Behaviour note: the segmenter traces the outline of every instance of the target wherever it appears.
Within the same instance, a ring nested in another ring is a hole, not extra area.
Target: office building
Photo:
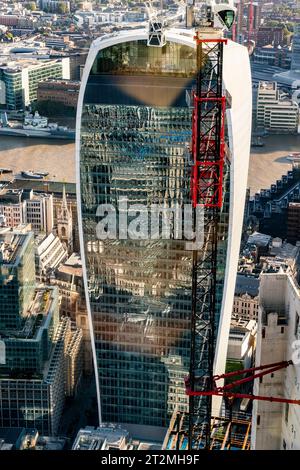
[[[31,302],[35,286],[34,246],[33,233],[21,234],[10,232],[0,236],[0,330],[13,329],[18,329],[21,325]]]
[[[37,99],[38,83],[50,78],[61,79],[69,79],[70,75],[69,58],[65,58],[44,60],[32,59],[21,59],[16,62],[0,63],[0,87],[3,91],[1,94],[1,100],[0,105],[12,110],[18,110],[30,105]]]
[[[289,360],[293,360],[294,364],[285,369],[282,369],[255,381],[253,392],[255,395],[279,397],[299,400],[300,386],[299,349],[300,331],[299,327],[300,295],[299,287],[289,274],[265,274],[261,275],[260,296],[260,308],[258,326],[256,354],[256,365],[272,363]],[[253,401],[251,448],[257,450],[300,450],[300,445],[299,437],[300,433],[300,405],[262,401]]]
[[[25,223],[25,204],[26,204],[22,198],[23,191],[18,189],[10,189],[4,188],[0,194],[0,214],[5,217],[5,225],[12,228],[16,227],[21,224]]]
[[[74,326],[69,318],[59,319],[59,300],[57,287],[36,287],[35,280],[33,233],[12,231],[0,235],[1,252],[0,267],[0,330],[1,344],[0,367],[0,427],[31,427],[46,435],[55,435],[58,429],[66,395],[71,397],[76,393],[82,370],[82,332]]]
[[[50,79],[43,82],[38,83],[37,98],[38,102],[48,101],[61,104],[68,107],[74,108],[76,109],[77,105],[80,83],[79,81],[63,80],[56,80]]]
[[[273,76],[274,80],[275,80],[282,86],[286,88],[295,89],[299,88],[300,84],[300,22],[294,24],[294,31],[292,43],[292,48],[291,67],[288,72],[278,73]]]
[[[295,243],[300,242],[300,202],[290,202],[288,206],[287,217],[287,238],[290,243]]]
[[[291,70],[298,72],[300,75],[300,24],[295,24],[294,27],[294,31],[292,47],[292,53]]]
[[[191,267],[192,254],[182,239],[97,239],[96,228],[99,218],[95,214],[100,203],[117,205],[120,197],[128,199],[128,204],[159,204],[170,209],[176,204],[190,204],[190,157],[188,149],[192,133],[192,107],[190,98],[197,70],[194,30],[165,29],[165,44],[161,47],[147,46],[148,32],[141,29],[99,38],[91,46],[82,80],[77,127],[77,159],[79,222],[81,249],[88,304],[88,309],[97,382],[99,410],[104,421],[130,424],[146,426],[165,427],[175,409],[186,411],[187,403],[183,379],[188,374],[190,357]],[[224,198],[219,235],[216,320],[219,326],[216,349],[215,370],[224,372],[241,231],[246,189],[251,121],[251,86],[249,62],[246,48],[230,41],[224,48],[223,80],[231,105],[228,100],[227,117],[229,146],[224,175]],[[230,184],[235,190],[229,192]]]
[[[53,197],[51,194],[35,193],[30,189],[14,189],[5,187],[0,193],[0,212],[6,219],[6,226],[13,228],[18,226],[21,224],[31,224],[31,227],[35,234],[42,232],[48,234],[53,230],[54,223],[53,216]]]
[[[53,229],[53,196],[50,194],[34,194],[33,191],[29,191],[29,196],[26,200],[25,209],[25,223],[30,224],[35,234],[43,233],[50,234]]]
[[[299,107],[297,103],[287,98],[285,94],[280,93],[276,82],[259,82],[259,85],[257,97],[257,112],[256,117],[257,125],[263,127],[270,132],[279,133],[297,133],[299,124]]]

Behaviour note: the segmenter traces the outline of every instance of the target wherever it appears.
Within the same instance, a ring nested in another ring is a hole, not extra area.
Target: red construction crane
[[[195,39],[196,43],[197,61],[196,89],[193,96],[194,107],[192,121],[192,158],[193,162],[191,186],[191,197],[194,209],[201,205],[204,209],[204,243],[201,250],[194,250],[192,256],[192,300],[191,323],[191,348],[189,377],[190,391],[194,392],[199,375],[205,378],[205,391],[210,390],[213,384],[213,367],[216,339],[217,279],[218,231],[220,215],[223,203],[223,179],[225,160],[225,109],[226,99],[223,93],[222,68],[223,60],[223,47],[227,40],[222,38],[203,39],[196,34]],[[189,397],[188,430],[188,449],[198,449],[199,435],[205,442],[205,446],[209,447],[211,419],[211,396],[207,394],[202,396],[191,393]]]
[[[250,0],[250,2],[248,6],[248,40],[249,42],[252,38],[253,34],[254,11],[254,9],[253,0]]]
[[[189,377],[185,380],[186,388],[186,394],[189,396],[220,396],[230,398],[246,398],[252,400],[266,401],[282,403],[286,403],[300,405],[300,400],[286,398],[280,397],[264,396],[242,393],[232,392],[231,390],[235,387],[247,383],[252,382],[257,378],[259,378],[285,368],[286,368],[294,363],[291,361],[283,361],[279,362],[231,372],[213,376],[213,387],[210,389],[203,384],[201,384],[201,390],[191,389]],[[217,386],[216,381],[240,376],[244,376],[243,378],[237,379],[230,383],[221,386]],[[197,388],[197,379],[195,382]]]

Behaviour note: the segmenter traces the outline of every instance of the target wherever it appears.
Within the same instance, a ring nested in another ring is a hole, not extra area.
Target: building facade
[[[17,110],[29,105],[37,99],[37,95],[38,83],[50,78],[63,79],[70,79],[70,73],[69,58],[64,58],[60,59],[38,60],[31,59],[27,59],[0,65],[0,81],[1,89],[5,90],[5,102],[0,103],[11,110]]]
[[[272,374],[263,377],[263,381],[256,378],[253,391],[254,395],[281,397],[299,400],[300,392],[299,352],[300,329],[299,327],[300,297],[299,287],[289,274],[265,274],[261,275],[260,296],[260,308],[258,326],[256,354],[256,365],[272,363],[289,360],[293,360],[294,364],[285,369],[278,370]],[[300,450],[300,412],[299,405],[261,401],[253,401],[251,448],[257,450]]]
[[[98,393],[99,417],[107,421],[157,426],[167,426],[174,409],[185,411],[187,406],[183,377],[188,374],[190,355],[191,268],[192,254],[182,239],[97,239],[96,228],[100,218],[96,214],[99,204],[110,204],[116,207],[120,198],[144,208],[156,203],[170,209],[176,205],[190,204],[190,159],[188,149],[191,139],[192,107],[189,100],[197,69],[193,30],[166,30],[166,44],[162,47],[147,46],[148,33],[143,30],[123,33],[95,41],[90,50],[82,80],[77,121],[77,186],[81,248]],[[215,370],[224,371],[238,255],[238,248],[244,208],[249,151],[251,112],[251,86],[248,56],[245,49],[230,41],[224,49],[223,77],[224,86],[233,100],[226,113],[231,157],[226,163],[224,182],[225,193],[219,232],[217,315],[219,327],[216,349]],[[232,65],[243,62],[241,75],[232,76]]]
[[[59,299],[57,287],[36,287],[35,280],[33,232],[22,233],[14,231],[0,234],[0,338],[0,427],[17,427],[36,428],[41,433],[49,436],[57,433],[66,396],[74,396],[81,377],[82,367],[82,332],[74,326],[69,318],[59,319]]]
[[[80,83],[79,81],[63,80],[48,80],[38,84],[37,97],[38,102],[49,101],[62,104],[67,107],[76,108],[77,105]]]
[[[283,133],[297,133],[299,124],[299,107],[297,103],[281,95],[276,82],[259,82],[259,85],[257,97],[257,114],[256,116],[257,124],[272,132]]]
[[[295,24],[294,27],[294,31],[292,47],[292,55],[291,70],[298,72],[300,72],[300,24]]]

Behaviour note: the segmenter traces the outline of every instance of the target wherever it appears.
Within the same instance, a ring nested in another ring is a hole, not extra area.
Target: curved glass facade
[[[80,178],[81,210],[90,306],[93,322],[101,395],[103,421],[160,426],[168,426],[174,408],[184,411],[187,405],[183,377],[188,375],[190,355],[191,275],[192,253],[186,249],[186,242],[171,235],[170,239],[126,239],[110,237],[104,240],[97,238],[97,224],[101,218],[95,214],[99,205],[110,204],[117,208],[120,200],[126,198],[128,205],[138,204],[148,208],[155,203],[169,209],[191,203],[190,193],[191,165],[189,150],[191,138],[192,109],[190,99],[196,71],[195,49],[169,41],[163,48],[148,47],[146,41],[133,41],[114,45],[99,51],[92,67],[85,91],[81,124],[80,159]],[[219,308],[221,304],[226,254],[229,202],[229,193],[225,191],[219,234],[218,294]],[[224,182],[229,185],[229,172],[226,166]],[[120,229],[119,218],[116,229]]]

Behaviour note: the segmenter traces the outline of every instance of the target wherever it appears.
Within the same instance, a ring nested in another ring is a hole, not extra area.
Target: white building
[[[257,322],[254,320],[246,321],[248,320],[232,320],[230,330],[227,355],[227,360],[233,362],[242,363],[240,368],[247,368],[251,367],[253,355],[255,350],[255,344],[257,328]]]
[[[299,326],[300,304],[300,291],[290,274],[276,274],[265,274],[261,275],[260,294],[260,309],[258,326],[256,356],[256,365],[268,364],[292,359],[295,365],[299,362],[299,349],[300,331]],[[289,449],[300,450],[300,405],[276,403],[265,401],[253,401],[253,408],[251,447],[258,450],[278,450]],[[260,379],[256,379],[253,392],[255,395],[281,397],[300,400],[300,369],[298,364],[275,372]]]
[[[272,132],[284,133],[285,132],[293,133],[298,131],[299,119],[299,110],[298,103],[286,98],[286,95],[282,94],[277,87],[277,82],[259,82],[257,98],[257,112],[256,116],[257,120],[257,125],[260,125]]]
[[[52,233],[49,234],[49,235],[41,239],[42,240],[37,239],[36,256],[35,254],[36,262],[36,273],[37,277],[41,280],[50,276],[60,264],[64,262],[68,258],[68,254],[59,238]]]
[[[53,196],[50,194],[31,194],[29,199],[25,200],[25,223],[29,224],[30,223],[35,234],[42,232],[48,234],[52,232],[53,226]]]

